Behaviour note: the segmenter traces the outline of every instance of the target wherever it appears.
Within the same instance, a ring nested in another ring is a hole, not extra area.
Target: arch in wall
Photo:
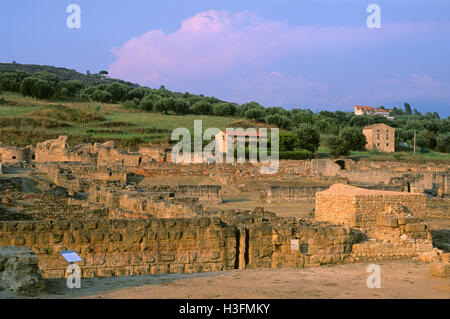
[[[343,160],[338,160],[334,162],[336,163],[334,164],[338,164],[342,170],[347,168],[345,166],[345,161]]]

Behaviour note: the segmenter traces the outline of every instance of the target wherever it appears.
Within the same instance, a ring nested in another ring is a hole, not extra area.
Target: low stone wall
[[[264,190],[261,194],[261,199],[269,203],[286,202],[301,202],[306,200],[310,200],[314,199],[317,192],[322,191],[328,189],[328,186],[314,186],[307,185],[303,186],[271,186]]]
[[[152,194],[171,194],[175,198],[181,199],[182,198],[197,198],[199,202],[208,203],[222,203],[221,194],[221,186],[217,185],[179,185],[175,186],[169,185],[156,185],[154,186],[146,186],[144,189]]]
[[[83,277],[102,276],[119,276],[174,272],[181,273],[187,273],[205,271],[215,271],[233,269],[235,265],[236,234],[235,228],[224,224],[219,219],[203,218],[188,219],[150,220],[117,220],[87,221],[81,220],[55,221],[38,221],[0,222],[0,245],[11,246],[27,246],[32,248],[39,258],[39,267],[43,276],[47,278],[64,278],[67,264],[58,252],[64,250],[73,249],[84,259],[79,264]]]

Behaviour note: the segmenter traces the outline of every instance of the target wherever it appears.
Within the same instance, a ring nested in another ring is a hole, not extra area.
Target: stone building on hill
[[[395,152],[395,129],[383,123],[379,123],[368,126],[364,127],[363,132],[367,140],[366,149],[371,150],[383,152]]]

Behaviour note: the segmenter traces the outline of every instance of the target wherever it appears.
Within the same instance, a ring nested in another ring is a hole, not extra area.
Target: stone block
[[[442,263],[431,263],[429,267],[430,275],[436,277],[446,278],[450,278],[450,264],[441,262]]]
[[[405,228],[407,232],[424,232],[426,229],[426,224],[420,223],[416,223],[412,224],[406,224]]]

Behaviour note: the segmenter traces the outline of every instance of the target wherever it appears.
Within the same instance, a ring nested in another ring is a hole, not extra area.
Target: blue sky
[[[119,1],[89,0],[2,0],[0,4],[0,35],[2,39],[0,61],[51,65],[72,68],[82,72],[108,69],[113,76],[153,87],[164,85],[169,89],[216,96],[223,99],[242,103],[253,100],[268,106],[274,106],[310,108],[314,111],[325,109],[350,111],[353,105],[400,106],[406,101],[422,112],[436,111],[445,116],[450,115],[450,1],[444,0],[393,1],[325,0],[296,1],[276,0],[229,1],[209,0],[170,0],[162,1],[140,0]],[[72,3],[80,5],[82,29],[68,29],[66,7]],[[381,7],[381,29],[368,29],[366,7],[373,2]]]

